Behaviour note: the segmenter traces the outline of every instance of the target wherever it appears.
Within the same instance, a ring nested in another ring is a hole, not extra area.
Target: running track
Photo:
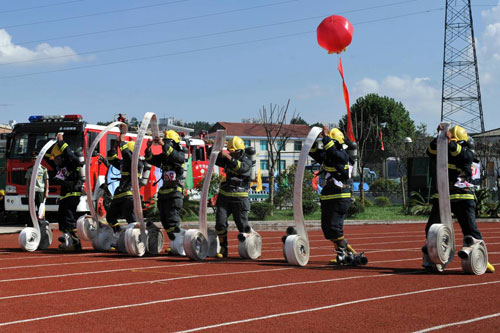
[[[163,256],[136,258],[116,253],[95,253],[87,241],[81,254],[64,254],[56,250],[58,231],[54,235],[53,249],[31,253],[23,252],[17,246],[17,234],[0,235],[0,332],[38,331],[105,332],[179,332],[204,331],[221,332],[292,332],[303,331],[326,332],[340,331],[363,332],[408,332],[434,330],[448,332],[460,330],[488,332],[500,332],[500,223],[481,223],[479,227],[488,246],[490,262],[496,265],[497,273],[480,276],[464,275],[457,256],[444,274],[427,274],[420,269],[424,224],[345,226],[346,237],[355,248],[365,252],[370,261],[367,266],[353,268],[333,267],[325,264],[333,257],[331,243],[324,240],[319,230],[310,231],[311,257],[307,267],[291,267],[283,260],[281,237],[285,231],[261,231],[263,242],[262,258],[256,261],[238,259],[236,232],[230,232],[230,260],[194,262],[184,257]],[[456,243],[462,244],[462,236],[458,233]]]

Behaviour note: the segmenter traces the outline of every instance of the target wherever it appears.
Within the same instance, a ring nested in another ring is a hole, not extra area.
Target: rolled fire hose
[[[52,242],[52,232],[48,222],[44,222],[40,227],[36,212],[35,201],[35,183],[37,178],[36,176],[39,167],[48,149],[56,143],[56,139],[52,139],[45,144],[39,153],[37,158],[33,166],[32,176],[30,182],[28,195],[29,211],[32,222],[34,227],[27,227],[22,230],[18,238],[18,243],[23,250],[32,252],[39,248],[43,250],[49,248]]]
[[[485,273],[487,269],[488,261],[488,254],[485,242],[482,240],[476,239],[469,235],[464,238],[464,245],[462,249],[458,252],[458,256],[462,259],[461,263],[463,271],[468,274],[481,275]]]
[[[299,266],[305,266],[308,262],[310,254],[310,250],[307,231],[306,231],[303,213],[302,198],[303,181],[305,169],[305,165],[307,161],[308,155],[312,146],[323,129],[314,126],[310,131],[301,150],[297,166],[295,178],[293,198],[293,209],[295,225],[297,234],[288,234],[284,243],[284,251],[285,258],[289,264]]]
[[[448,141],[446,134],[450,125],[449,123],[441,123],[443,129],[439,132],[437,142],[437,159],[436,163],[437,173],[437,183],[439,196],[440,224],[433,224],[428,231],[427,240],[427,248],[430,260],[437,265],[442,265],[442,268],[452,261],[455,251],[455,239],[452,219],[451,218],[451,209],[449,185],[448,172]]]
[[[117,121],[110,124],[103,129],[93,141],[86,151],[85,164],[85,186],[87,199],[90,215],[82,215],[77,221],[77,231],[79,238],[87,240],[91,240],[94,249],[101,251],[108,251],[113,243],[114,242],[112,229],[107,225],[101,225],[95,208],[91,184],[90,170],[90,166],[92,159],[92,154],[103,137],[110,131],[116,127],[120,128],[120,133],[126,133],[128,129],[128,126],[122,122]]]
[[[262,240],[260,235],[255,230],[251,229],[251,231],[247,233],[242,233],[239,235],[243,235],[244,239],[242,242],[241,238],[238,245],[238,251],[241,258],[243,258],[255,260],[261,256],[262,248]]]
[[[219,246],[218,237],[214,231],[209,234],[207,226],[207,206],[210,182],[217,157],[223,148],[225,140],[225,130],[217,130],[214,144],[210,155],[209,164],[204,179],[203,187],[201,195],[199,211],[199,228],[187,230],[184,237],[184,249],[186,254],[190,259],[197,260],[204,260],[210,253],[215,257],[219,250]]]
[[[150,239],[148,239],[148,231],[144,220],[140,195],[138,172],[138,164],[143,140],[150,125],[153,138],[159,136],[159,129],[156,114],[148,111],[144,116],[138,132],[132,158],[131,173],[132,188],[135,214],[138,221],[134,223],[129,224],[125,231],[125,246],[128,254],[135,256],[143,256],[146,251],[152,254],[157,254],[163,248],[163,235],[161,231],[151,233]]]

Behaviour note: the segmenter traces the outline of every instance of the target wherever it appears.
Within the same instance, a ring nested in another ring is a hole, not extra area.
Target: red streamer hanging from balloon
[[[339,57],[339,62],[338,69],[340,74],[342,78],[343,88],[344,99],[347,111],[347,135],[349,139],[353,142],[356,142],[354,136],[351,118],[350,104],[349,99],[349,95],[347,87],[345,83],[341,57]]]

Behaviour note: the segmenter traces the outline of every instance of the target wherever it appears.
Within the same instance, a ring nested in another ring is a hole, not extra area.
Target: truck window
[[[99,133],[88,131],[87,134],[87,148],[90,148],[91,144],[93,143],[95,139],[98,135]],[[96,156],[96,155],[99,151],[99,144],[97,144],[97,145],[92,155],[92,156]]]
[[[191,146],[191,149],[192,161],[205,161],[204,148],[203,146]]]
[[[12,143],[9,153],[9,158],[20,159],[30,159],[34,151],[39,152],[48,141],[56,136],[56,133],[17,133],[13,136]],[[81,134],[68,134],[63,136],[65,141],[77,155],[82,153],[83,138]]]

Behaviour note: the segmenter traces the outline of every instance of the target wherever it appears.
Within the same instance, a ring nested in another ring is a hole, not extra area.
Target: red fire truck
[[[86,156],[86,150],[105,126],[88,124],[84,122],[81,115],[60,115],[56,116],[29,116],[29,122],[16,124],[7,142],[6,185],[5,207],[7,212],[13,213],[17,212],[28,211],[27,189],[25,176],[27,169],[33,165],[32,154],[42,148],[47,141],[55,137],[58,132],[64,132],[64,139],[78,156]],[[120,174],[119,170],[112,168],[108,169],[104,164],[98,161],[98,153],[105,156],[119,135],[119,129],[117,128],[106,134],[92,155],[91,168],[90,173],[92,190],[97,203],[98,212],[105,213],[105,207],[117,184]],[[208,165],[205,141],[199,139],[187,139],[180,142],[186,151],[186,161],[191,156],[193,175],[193,180],[195,187],[202,179]],[[143,206],[146,210],[154,201],[158,185],[156,180],[160,172],[153,166],[148,178],[142,180],[145,185],[141,187],[141,193],[143,200]],[[46,212],[52,212],[57,211],[57,200],[60,188],[50,183],[50,179],[54,178],[55,172],[45,161],[41,163],[48,169],[49,176],[49,197],[46,202]],[[81,212],[89,211],[85,195],[83,195],[77,210]],[[135,140],[137,134],[127,133],[126,140]],[[160,146],[153,145],[153,153],[160,153]],[[146,149],[146,144],[142,144],[142,150]],[[151,140],[149,136],[144,140]],[[143,150],[141,156],[145,155]],[[189,145],[185,144],[189,140]]]

